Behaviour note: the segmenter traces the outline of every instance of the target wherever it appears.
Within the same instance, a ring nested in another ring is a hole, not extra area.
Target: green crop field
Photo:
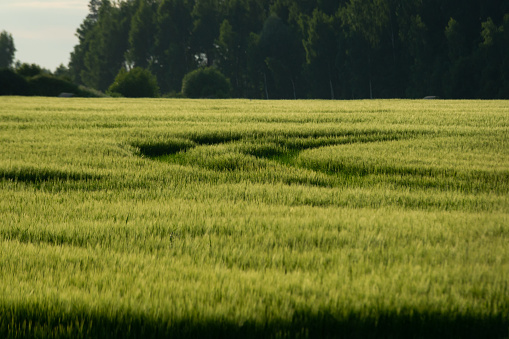
[[[509,101],[417,101],[397,100],[343,101],[283,101],[148,99],[75,99],[0,97],[0,338],[36,338],[265,337],[456,337],[509,338]]]

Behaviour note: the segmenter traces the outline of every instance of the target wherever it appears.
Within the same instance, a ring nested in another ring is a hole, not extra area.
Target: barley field
[[[380,100],[358,101],[273,101],[156,99],[78,99],[0,97],[0,338],[156,338],[160,337],[257,338],[376,337],[409,338],[444,337],[509,338],[509,101],[439,101]]]

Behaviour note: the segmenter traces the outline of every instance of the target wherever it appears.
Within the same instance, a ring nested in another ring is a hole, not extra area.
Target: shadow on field
[[[100,179],[100,176],[81,172],[65,171],[50,169],[26,167],[16,169],[4,170],[0,169],[0,179],[11,181],[28,183],[33,184],[37,184],[45,182],[58,181],[77,181],[96,180]]]
[[[131,145],[139,150],[140,155],[148,158],[157,159],[164,156],[168,156],[187,151],[198,146],[208,146],[224,144],[232,145],[236,142],[242,153],[261,158],[276,160],[282,159],[284,163],[286,158],[296,158],[300,151],[327,146],[391,141],[415,138],[422,135],[423,131],[402,131],[404,132],[371,130],[369,131],[343,131],[339,133],[316,131],[312,133],[296,132],[280,135],[274,132],[250,135],[246,133],[236,133],[224,134],[219,131],[215,133],[204,133],[196,135],[183,137],[162,136],[132,141]]]
[[[329,313],[310,314],[306,312],[296,312],[291,321],[270,320],[264,323],[248,321],[240,324],[220,319],[188,319],[177,321],[162,319],[155,319],[133,313],[109,314],[95,314],[90,312],[58,313],[52,307],[49,315],[47,310],[22,309],[18,308],[14,311],[3,306],[0,322],[0,335],[4,338],[31,338],[40,337],[63,338],[507,338],[509,334],[509,319],[505,317],[480,317],[465,315],[447,315],[432,313],[417,313],[410,310],[409,314],[386,313],[381,315],[376,319],[358,314],[344,314],[340,320]]]

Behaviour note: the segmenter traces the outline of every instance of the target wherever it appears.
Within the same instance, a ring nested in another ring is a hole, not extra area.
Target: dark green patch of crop
[[[500,316],[461,314],[452,315],[438,311],[394,310],[380,311],[374,316],[361,312],[349,311],[300,309],[296,310],[290,320],[283,320],[261,316],[259,321],[249,320],[240,322],[228,319],[208,317],[202,318],[167,319],[163,316],[152,317],[134,310],[113,313],[87,309],[75,304],[72,310],[58,304],[52,305],[51,309],[38,304],[14,305],[3,303],[0,307],[0,334],[4,338],[163,338],[406,338],[506,338],[509,334],[508,319]]]
[[[41,168],[23,167],[24,168],[8,169],[0,169],[0,179],[11,181],[38,184],[45,182],[60,181],[79,181],[96,180],[101,179],[99,175],[73,171],[67,171],[52,169]]]

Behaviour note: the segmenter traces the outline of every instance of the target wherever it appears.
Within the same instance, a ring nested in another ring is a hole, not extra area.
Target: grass
[[[308,101],[68,99],[0,97],[0,336],[9,338],[148,337],[474,337],[508,338],[509,334],[509,108],[506,101]]]

